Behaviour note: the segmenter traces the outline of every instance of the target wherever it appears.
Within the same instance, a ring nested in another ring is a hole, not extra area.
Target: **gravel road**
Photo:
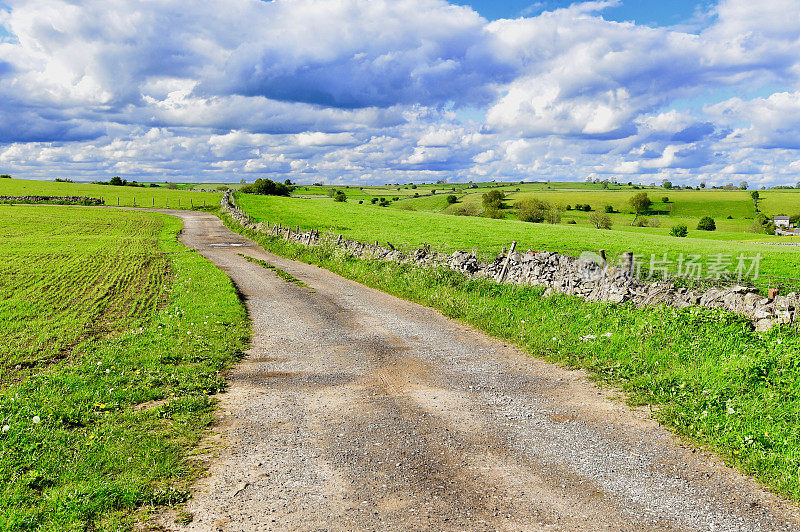
[[[648,417],[646,410],[630,408],[611,392],[589,382],[585,374],[543,362],[431,310],[346,280],[323,269],[274,256],[224,227],[216,217],[202,213],[162,210],[185,220],[181,241],[203,254],[231,276],[244,298],[253,323],[253,341],[245,359],[232,371],[229,391],[220,396],[219,424],[204,446],[210,474],[197,483],[194,498],[185,506],[193,520],[187,525],[176,524],[174,516],[163,516],[164,527],[175,530],[687,530],[800,530],[798,506],[774,496],[707,453],[684,444]],[[268,261],[305,282],[310,289],[287,283],[271,271],[243,259],[238,252]]]

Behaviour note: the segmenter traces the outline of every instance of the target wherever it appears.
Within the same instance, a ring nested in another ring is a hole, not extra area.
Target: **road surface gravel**
[[[628,407],[613,391],[593,385],[584,373],[547,363],[432,310],[352,282],[323,269],[277,257],[224,227],[218,218],[204,213],[162,210],[185,220],[180,241],[207,257],[232,278],[242,295],[253,324],[253,340],[244,360],[231,372],[229,392],[220,395],[219,423],[203,446],[209,474],[198,482],[185,510],[192,515],[189,524],[177,524],[174,514],[162,516],[163,527],[173,530],[616,530],[800,530],[798,506],[769,493],[752,480],[723,465],[719,459],[682,442],[650,418],[647,410]],[[271,271],[242,258],[238,253],[264,260],[296,276],[311,288],[288,283]]]

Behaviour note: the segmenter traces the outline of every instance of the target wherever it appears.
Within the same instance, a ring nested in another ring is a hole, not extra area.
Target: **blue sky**
[[[707,11],[712,3],[707,1],[687,0],[639,0],[633,1],[629,0],[604,10],[602,16],[607,20],[622,22],[634,22],[638,24],[661,26],[671,26],[691,21],[698,13]],[[504,18],[515,18],[523,16],[534,16],[546,10],[551,11],[555,9],[567,7],[575,2],[566,1],[546,0],[535,2],[527,0],[506,0],[502,1],[486,0],[456,3],[470,6],[487,19],[494,20]]]
[[[626,181],[724,184],[746,180],[753,186],[797,183],[800,175],[800,0],[638,1],[624,0],[450,3],[440,0],[212,0],[187,5],[186,0],[0,0],[0,172],[26,178],[91,180],[116,175],[141,180],[237,181],[266,177],[304,182],[361,183],[486,180],[607,179]]]

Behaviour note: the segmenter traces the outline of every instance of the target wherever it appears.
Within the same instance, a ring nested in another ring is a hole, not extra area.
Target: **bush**
[[[567,221],[566,224],[569,224],[574,225],[578,223],[573,219],[571,219]]]
[[[612,205],[606,205],[604,208],[604,212],[607,213],[614,213],[615,211]]]
[[[502,211],[500,206],[490,205],[486,207],[484,214],[487,218],[498,219],[504,218],[504,215]]]
[[[360,200],[359,199],[358,204],[363,204],[363,200]]]
[[[661,198],[663,203],[668,203],[670,202],[669,197],[665,196]]]
[[[446,200],[447,204],[451,205],[456,203],[457,201],[457,197],[454,195],[448,195],[446,198]]]
[[[596,228],[601,229],[609,229],[612,227],[612,223],[611,219],[607,214],[603,213],[596,212],[592,212],[588,217],[588,221],[593,224]]]
[[[546,213],[550,208],[549,203],[535,198],[523,200],[516,203],[515,207],[518,211],[518,216],[519,220],[527,222],[540,223],[544,221]]]
[[[486,210],[492,209],[497,210],[504,208],[502,203],[505,198],[504,192],[497,190],[492,190],[482,195],[482,200],[485,211]]]
[[[701,218],[698,224],[697,229],[707,231],[713,231],[717,228],[715,222],[710,216],[706,216]]]
[[[69,183],[73,183],[73,180],[66,178],[57,178],[53,181],[58,182]]]
[[[688,230],[687,226],[683,224],[679,224],[672,227],[669,234],[676,237],[686,237],[688,234]]]
[[[269,179],[258,178],[253,184],[246,185],[240,188],[240,192],[250,194],[284,196],[289,196],[294,187],[287,185],[284,183],[277,183]]]
[[[565,208],[567,211],[571,211],[572,210],[572,206],[568,204],[567,204]]]
[[[370,200],[371,202],[371,204],[375,204],[380,200],[378,199],[380,198],[374,197]]]
[[[473,216],[477,214],[474,206],[469,205],[465,206],[462,206],[454,210],[452,214],[459,216]]]
[[[646,218],[641,218],[637,219],[634,223],[634,226],[639,227],[647,227],[649,226],[649,222],[648,218],[644,217]]]
[[[1,174],[0,177],[0,179],[11,179],[11,175],[7,174]]]
[[[216,187],[217,192],[218,191],[227,191],[231,189],[229,187],[225,185],[223,185]]]
[[[335,194],[334,199],[334,201],[339,202],[345,202],[347,201],[347,197],[345,193],[341,191],[339,191]]]
[[[588,204],[576,204],[575,206],[575,210],[583,212],[591,212],[592,210],[590,205]]]
[[[414,198],[418,198],[420,195],[420,194],[415,192],[413,196]]]
[[[396,196],[391,199],[394,201],[398,201],[400,198],[397,196]]]

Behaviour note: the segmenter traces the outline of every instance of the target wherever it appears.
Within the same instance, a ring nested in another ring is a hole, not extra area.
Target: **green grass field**
[[[3,257],[1,282],[3,297],[0,307],[0,363],[3,367],[0,399],[0,530],[127,530],[135,520],[145,520],[150,509],[187,500],[189,483],[201,470],[190,458],[190,452],[211,422],[212,395],[225,387],[222,372],[242,353],[250,326],[230,280],[204,258],[175,241],[182,224],[175,218],[147,213],[98,208],[0,205],[0,251]]]
[[[605,249],[613,258],[631,250],[648,262],[653,254],[660,259],[666,251],[669,259],[676,261],[679,255],[699,255],[707,260],[716,255],[744,256],[749,257],[761,254],[760,274],[800,279],[800,247],[765,246],[754,243],[691,237],[700,231],[691,232],[689,238],[677,238],[662,234],[663,228],[639,230],[630,227],[608,230],[598,230],[587,226],[535,224],[511,220],[496,220],[480,217],[451,216],[446,214],[385,208],[373,205],[335,202],[327,198],[310,199],[286,198],[237,194],[237,200],[240,206],[256,220],[310,229],[329,230],[357,240],[387,242],[406,248],[413,248],[427,242],[440,251],[477,250],[487,255],[495,254],[513,241],[517,241],[519,249],[547,250],[576,255],[581,251]],[[770,282],[762,278],[761,283]]]
[[[204,207],[212,208],[218,206],[222,193],[212,192],[202,192],[185,189],[116,186],[89,184],[10,179],[0,179],[0,195],[11,195],[15,196],[30,195],[63,196],[85,196],[104,199],[107,206],[133,206],[146,207],[181,209],[196,209]]]
[[[654,417],[683,436],[719,454],[728,463],[752,475],[778,492],[800,501],[800,386],[800,367],[797,363],[800,340],[796,324],[757,334],[745,319],[719,310],[694,307],[683,309],[662,306],[639,308],[624,304],[588,302],[577,297],[558,295],[543,298],[541,289],[469,279],[459,273],[444,269],[427,269],[391,262],[358,260],[325,246],[307,247],[247,230],[223,215],[228,226],[258,241],[265,249],[289,258],[315,264],[362,283],[433,308],[523,348],[535,356],[588,370],[596,379],[622,387],[633,404],[651,405]],[[321,209],[318,203],[307,200],[287,200],[270,208],[286,208],[285,215],[302,201]],[[410,229],[411,225],[397,227],[383,208],[384,223],[373,228]],[[441,240],[430,240],[436,246]]]

